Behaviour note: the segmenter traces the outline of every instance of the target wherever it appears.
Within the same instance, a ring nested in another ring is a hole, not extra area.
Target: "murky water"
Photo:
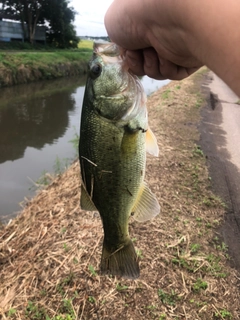
[[[34,195],[33,181],[37,181],[44,171],[52,173],[61,169],[76,156],[76,151],[70,140],[74,139],[75,133],[79,131],[80,113],[84,91],[85,78],[67,78],[59,80],[48,81],[16,86],[9,88],[0,89],[0,219],[5,220],[15,216],[17,211],[21,209],[20,204],[26,196],[28,199]],[[156,81],[144,76],[142,82],[148,95],[168,82],[169,81]]]

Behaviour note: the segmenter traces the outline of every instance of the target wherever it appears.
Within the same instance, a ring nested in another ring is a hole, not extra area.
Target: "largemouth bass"
[[[135,250],[128,231],[129,218],[132,214],[135,219],[142,222],[152,218],[160,212],[160,207],[157,200],[144,181],[146,158],[146,150],[156,156],[158,155],[158,148],[155,136],[148,127],[146,97],[139,79],[128,71],[128,67],[121,55],[118,47],[113,43],[95,43],[92,58],[89,63],[89,68],[82,110],[79,149],[79,155],[82,181],[81,188],[81,207],[86,210],[99,211],[103,223],[104,235],[102,254],[100,268],[102,273],[116,275],[134,279],[139,276],[139,267]]]

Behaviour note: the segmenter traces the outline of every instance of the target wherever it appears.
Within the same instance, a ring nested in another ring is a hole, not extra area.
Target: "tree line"
[[[32,44],[34,43],[34,38],[37,26],[46,26],[46,34],[47,42],[59,48],[73,48],[77,47],[79,41],[73,23],[77,12],[73,9],[75,8],[69,6],[70,2],[67,0],[2,0],[0,3],[2,6],[1,13],[4,18],[8,18],[12,20],[20,21],[24,35],[24,39]]]

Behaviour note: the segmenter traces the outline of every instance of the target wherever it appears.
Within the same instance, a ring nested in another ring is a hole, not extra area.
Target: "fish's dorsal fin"
[[[141,187],[137,200],[132,210],[134,214],[133,215],[134,219],[140,222],[143,222],[149,220],[153,218],[160,213],[160,206],[156,197],[151,191],[145,182],[144,182]]]
[[[159,150],[157,142],[157,140],[154,134],[150,128],[149,127],[146,133],[146,151],[150,154],[157,157],[159,154]]]
[[[95,206],[92,200],[85,189],[83,185],[81,185],[81,192],[80,203],[81,209],[88,211],[98,211]]]

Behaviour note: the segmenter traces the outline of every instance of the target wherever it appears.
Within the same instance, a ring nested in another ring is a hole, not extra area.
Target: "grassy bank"
[[[33,52],[20,52],[16,51],[6,52],[2,51],[0,54],[0,87],[9,86],[22,83],[27,83],[32,81],[57,78],[66,76],[81,75],[86,73],[87,67],[87,62],[91,55],[91,50],[86,50],[80,49],[75,51],[65,50],[49,52],[43,52],[39,51]]]
[[[98,214],[82,211],[79,207],[80,187],[78,162],[74,163],[66,172],[56,178],[51,185],[29,202],[19,217],[0,229],[0,263],[1,267],[0,280],[0,314],[3,319],[49,319],[53,320],[94,319],[127,319],[155,319],[159,320],[172,319],[216,320],[227,319],[240,319],[238,273],[230,267],[226,245],[221,241],[217,231],[222,222],[226,208],[223,202],[212,193],[209,176],[204,155],[197,143],[199,136],[197,129],[201,107],[205,102],[201,94],[200,85],[206,70],[180,82],[172,82],[164,88],[153,94],[148,100],[150,126],[157,137],[161,154],[158,158],[148,157],[146,179],[152,191],[157,195],[162,209],[160,215],[153,220],[143,224],[130,220],[130,234],[137,249],[141,272],[140,279],[133,281],[99,275],[99,265],[103,235],[101,221]]]

